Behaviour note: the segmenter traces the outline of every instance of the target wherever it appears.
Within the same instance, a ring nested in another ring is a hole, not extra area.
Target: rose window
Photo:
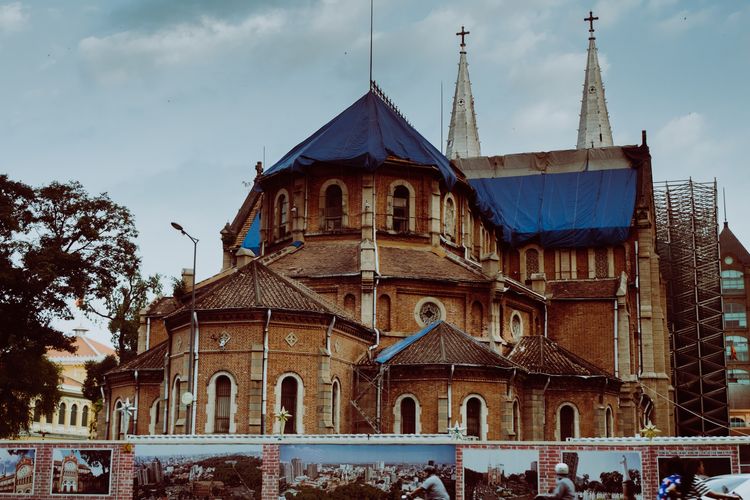
[[[419,316],[422,321],[426,326],[437,321],[441,319],[441,313],[440,309],[438,305],[432,302],[427,302],[422,305],[420,309]]]

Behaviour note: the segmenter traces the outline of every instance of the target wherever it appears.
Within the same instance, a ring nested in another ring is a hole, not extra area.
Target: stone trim
[[[411,393],[404,393],[397,397],[394,403],[393,410],[394,419],[393,428],[393,434],[401,434],[401,408],[400,410],[401,403],[404,399],[409,398],[413,399],[415,403],[415,434],[422,434],[421,417],[421,406],[417,397]]]

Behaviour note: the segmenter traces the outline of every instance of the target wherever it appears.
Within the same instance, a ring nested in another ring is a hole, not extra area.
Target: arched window
[[[513,401],[512,410],[512,431],[514,434],[513,440],[519,441],[521,438],[521,423],[520,406],[517,399]]]
[[[123,405],[122,401],[118,400],[115,404],[113,413],[112,418],[112,439],[116,440],[120,440],[123,436],[122,423],[122,412],[121,410]]]
[[[483,308],[479,301],[474,301],[471,307],[471,316],[470,320],[471,328],[471,333],[476,336],[482,336],[484,327]]]
[[[482,405],[480,400],[475,397],[470,397],[466,403],[466,435],[469,436],[481,437],[481,411]]]
[[[408,188],[402,185],[396,187],[393,193],[393,230],[400,233],[409,232],[409,215],[410,217],[409,202],[410,194]]]
[[[287,377],[283,379],[281,386],[281,407],[294,414],[296,412],[297,404],[297,380],[292,377]],[[296,434],[296,418],[289,418],[284,425],[284,434]]]
[[[382,331],[391,331],[391,301],[389,296],[385,294],[379,296],[377,306],[377,327]]]
[[[577,418],[577,410],[570,404],[565,404],[560,407],[558,414],[558,429],[559,440],[564,441],[568,438],[575,438],[578,434],[577,429],[578,425]]]
[[[736,361],[745,362],[749,360],[748,346],[748,342],[745,337],[737,335],[727,335],[725,344],[726,352],[726,357],[727,361]]]
[[[273,409],[274,415],[278,415],[283,407],[291,416],[286,422],[283,432],[293,434],[304,434],[305,394],[305,389],[303,380],[297,373],[291,372],[287,372],[280,375],[276,380],[274,395]],[[281,433],[280,423],[278,419],[274,418],[272,422],[272,432],[277,433]]]
[[[343,196],[341,187],[335,184],[331,184],[325,191],[325,198],[324,231],[336,231],[342,229],[343,201]]]
[[[34,407],[33,412],[33,421],[36,422],[40,422],[41,420],[41,401],[37,400]]]
[[[745,427],[746,423],[744,418],[738,417],[731,417],[730,420],[730,427]]]
[[[540,272],[540,260],[539,251],[533,248],[525,250],[526,270],[526,279],[531,279],[532,275]]]
[[[231,381],[227,376],[223,375],[216,378],[215,399],[214,433],[229,433],[231,390]]]
[[[286,194],[279,194],[277,199],[276,208],[276,220],[277,238],[283,238],[287,235],[288,221],[288,200]]]
[[[215,373],[210,377],[206,387],[205,409],[206,415],[204,426],[204,433],[209,434],[220,433],[227,433],[232,434],[236,433],[237,393],[237,385],[236,380],[233,374],[227,371],[220,371]]]
[[[744,276],[742,272],[737,270],[723,270],[721,273],[721,281],[722,293],[740,293],[744,288]]]
[[[47,423],[51,424],[54,423],[54,413],[53,411],[49,411],[45,416],[46,422]]]
[[[455,242],[456,228],[456,206],[452,196],[450,194],[445,197],[443,220],[444,223],[443,232],[448,239]]]
[[[605,413],[605,437],[614,437],[614,418],[612,408],[608,406]]]
[[[331,413],[331,421],[333,428],[334,433],[340,433],[340,384],[338,380],[334,379],[332,385]]]
[[[83,427],[87,427],[88,425],[88,413],[89,409],[88,406],[83,406],[82,413],[81,422],[81,426]]]
[[[393,423],[393,432],[397,434],[421,434],[421,410],[419,402],[413,394],[407,393],[399,396],[394,402],[393,411],[394,418]]]
[[[148,431],[149,435],[155,435],[157,432],[157,426],[159,421],[160,405],[160,399],[158,396],[153,402],[149,410],[149,426]]]
[[[724,302],[724,328],[746,328],[747,326],[746,310],[743,304],[732,302]]]
[[[76,426],[77,424],[77,411],[78,409],[76,404],[71,405],[70,419],[69,421],[71,426]]]
[[[400,411],[401,417],[401,434],[416,434],[416,405],[414,400],[410,397],[402,398]]]
[[[65,424],[66,404],[61,402],[59,405],[58,412],[58,423],[59,425],[63,425]]]
[[[344,308],[348,311],[354,315],[356,312],[356,299],[354,295],[352,294],[346,294],[344,298]]]

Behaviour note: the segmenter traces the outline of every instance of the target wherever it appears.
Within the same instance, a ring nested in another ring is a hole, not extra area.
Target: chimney
[[[484,274],[491,278],[493,278],[498,274],[499,270],[499,258],[497,254],[493,252],[493,253],[485,255],[481,260],[482,270]]]
[[[190,268],[183,268],[182,271],[181,277],[187,291],[193,288],[195,280],[194,270]]]
[[[239,268],[243,267],[252,261],[256,256],[250,249],[245,248],[241,248],[235,253],[236,259],[236,267]]]

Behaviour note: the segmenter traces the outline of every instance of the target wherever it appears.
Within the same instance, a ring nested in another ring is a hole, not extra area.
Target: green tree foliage
[[[139,267],[130,267],[125,269],[120,281],[113,292],[104,299],[105,310],[100,312],[94,304],[89,303],[83,304],[83,310],[109,320],[108,327],[112,335],[112,339],[121,362],[126,362],[135,356],[137,350],[138,332],[140,324],[140,312],[148,303],[152,294],[160,294],[162,289],[159,275],[155,274],[144,279],[140,273]]]
[[[54,318],[68,319],[72,318],[68,305],[76,298],[106,300],[117,285],[119,277],[139,266],[134,241],[137,234],[129,211],[111,201],[106,194],[92,197],[76,182],[62,184],[54,182],[37,190],[0,174],[0,316],[3,320],[0,324],[0,438],[14,436],[28,427],[30,419],[29,403],[34,401],[44,415],[52,412],[59,398],[58,386],[59,370],[43,356],[50,349],[73,351],[72,340],[50,325]]]
[[[83,396],[90,400],[95,401],[101,399],[101,388],[104,383],[104,375],[108,372],[115,368],[118,364],[117,357],[108,354],[101,362],[89,361],[85,362],[86,376],[83,385]]]

